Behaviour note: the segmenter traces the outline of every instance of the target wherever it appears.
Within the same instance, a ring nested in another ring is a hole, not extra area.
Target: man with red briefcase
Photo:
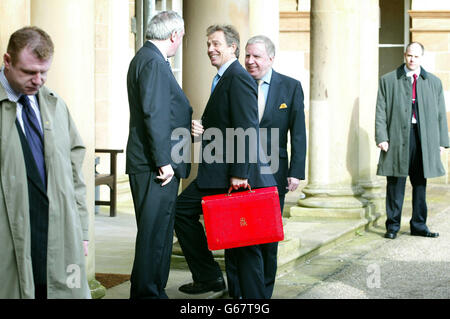
[[[304,97],[302,87],[299,81],[279,73],[272,69],[275,56],[275,47],[273,43],[267,36],[258,35],[249,39],[246,45],[245,67],[249,73],[258,83],[258,107],[261,133],[260,137],[263,148],[270,149],[271,168],[277,183],[281,212],[283,210],[285,195],[288,191],[295,191],[301,180],[305,179],[306,144],[306,135],[304,109]],[[261,250],[263,254],[266,298],[270,298],[273,292],[277,268],[277,261],[278,241],[261,245]],[[229,263],[227,272],[229,294],[234,297],[240,297],[239,284],[234,284],[238,279]],[[290,140],[291,156],[288,164],[287,147],[288,133],[290,133]],[[271,134],[274,129],[278,132],[277,136]],[[275,159],[279,159],[277,165],[272,165]]]
[[[228,149],[230,140],[222,141],[222,149],[214,148],[215,160],[203,159],[199,164],[197,177],[179,196],[176,204],[175,229],[180,245],[193,276],[193,282],[180,287],[179,290],[185,293],[194,294],[225,290],[225,284],[221,270],[208,248],[204,230],[199,218],[202,213],[201,201],[204,196],[226,193],[230,186],[234,189],[247,188],[248,184],[255,188],[277,185],[272,174],[262,174],[258,162],[251,163],[251,152],[259,151],[253,147],[258,144],[258,140],[253,146],[246,137],[243,144],[233,143],[233,149]],[[212,25],[207,30],[208,56],[218,72],[213,81],[211,95],[202,116],[202,124],[193,121],[191,132],[193,136],[198,136],[211,129],[224,138],[230,129],[240,129],[246,132],[254,131],[257,137],[259,133],[256,83],[240,64],[237,59],[239,55],[239,34],[233,26],[225,25]],[[265,298],[264,265],[261,251],[259,245],[255,245],[225,250],[225,263],[229,261],[229,251],[233,251],[233,257],[238,259],[239,263],[236,267],[236,275],[245,279],[238,282],[242,298]],[[202,143],[202,150],[210,149],[214,141],[203,138]],[[244,154],[244,160],[239,156]],[[234,155],[230,160],[230,154]]]

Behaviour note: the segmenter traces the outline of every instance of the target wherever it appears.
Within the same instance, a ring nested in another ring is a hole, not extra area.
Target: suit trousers
[[[409,176],[412,187],[412,217],[410,221],[410,227],[411,231],[421,232],[428,231],[426,224],[427,215],[426,194],[426,187],[427,181],[424,176],[423,169],[422,152],[418,125],[412,123],[411,127],[410,138],[409,163]],[[404,200],[406,177],[399,177],[387,176],[386,203],[386,215],[387,213],[386,230],[395,233],[399,231],[401,223],[401,215]]]
[[[263,262],[262,268],[263,270],[264,290],[262,293],[265,299],[270,299],[273,293],[277,269],[277,262],[278,242],[272,242],[274,243],[269,243],[257,245],[261,253],[261,257]],[[233,298],[237,299],[243,297],[240,288],[240,283],[236,265],[239,261],[238,257],[229,256],[229,261],[226,266],[226,270],[229,294]],[[281,214],[283,212],[285,196],[285,193],[280,190],[280,187],[278,187]],[[233,250],[230,250],[229,254],[232,254]]]
[[[228,191],[224,189],[199,189],[195,179],[179,196],[176,204],[175,231],[187,262],[193,276],[194,282],[201,282],[212,281],[222,277],[222,273],[218,264],[214,259],[212,254],[207,245],[207,241],[204,229],[202,225],[199,221],[200,214],[202,214],[201,199],[205,196],[220,194]],[[232,285],[238,285],[241,297],[249,299],[261,299],[265,298],[264,266],[263,255],[260,245],[256,245],[229,249],[225,249],[225,258],[226,270],[231,265],[233,270],[232,275],[237,279],[232,279]],[[230,285],[230,278],[228,282]]]
[[[129,174],[130,184],[136,216],[137,226],[137,233],[135,251],[135,257],[132,269],[130,299],[168,299],[165,289],[169,275],[173,241],[174,209],[179,183],[179,179],[174,176],[169,184],[162,187],[160,183],[156,178],[158,172],[146,172],[137,174]]]
[[[216,280],[223,277],[219,265],[214,259],[212,254],[207,245],[207,241],[204,229],[199,219],[202,212],[202,208],[201,203],[202,197],[217,194],[224,193],[228,190],[220,189],[200,189],[195,179],[178,197],[176,202],[175,217],[175,231],[180,245],[193,277],[194,282],[206,282]]]

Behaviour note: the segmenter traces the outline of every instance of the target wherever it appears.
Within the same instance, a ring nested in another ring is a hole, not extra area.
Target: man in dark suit
[[[288,191],[295,191],[300,183],[305,177],[306,141],[306,135],[302,85],[299,81],[276,72],[272,68],[275,56],[275,46],[267,36],[259,35],[249,39],[246,46],[246,53],[245,66],[250,75],[258,82],[258,110],[261,134],[261,142],[265,150],[270,154],[271,166],[278,188],[281,211],[283,210],[285,195]],[[266,298],[271,298],[273,291],[277,267],[277,254],[278,242],[261,245],[261,250],[263,254]],[[235,285],[229,285],[230,296],[239,297],[240,293]],[[287,147],[288,137],[288,131],[290,135],[291,153],[290,165],[288,165]],[[237,278],[231,272],[227,272],[227,276]],[[271,134],[275,132],[279,133],[275,137]]]
[[[179,287],[180,291],[191,294],[225,290],[225,285],[221,271],[208,248],[204,230],[199,220],[202,211],[201,200],[203,196],[225,193],[230,186],[235,189],[246,188],[249,184],[253,188],[276,185],[272,174],[261,174],[259,164],[250,161],[252,151],[248,140],[241,149],[227,149],[227,141],[223,141],[223,148],[214,150],[214,161],[204,158],[199,165],[197,178],[179,195],[176,205],[175,230],[181,247],[193,276],[193,282]],[[212,92],[203,114],[201,124],[193,120],[192,135],[197,136],[202,134],[204,130],[213,129],[225,138],[227,129],[253,130],[257,135],[258,129],[257,98],[257,88],[254,81],[237,60],[239,53],[239,35],[233,26],[212,25],[207,30],[208,57],[219,72],[213,80]],[[236,268],[237,276],[246,279],[239,282],[243,298],[264,298],[264,270],[262,266],[262,254],[258,245],[225,250],[225,263],[236,258],[240,261]],[[206,151],[213,141],[204,138],[202,142],[202,149]],[[240,163],[237,158],[241,152],[246,152],[245,160]],[[226,158],[232,150],[235,155],[233,159]]]
[[[259,109],[260,129],[268,131],[265,139],[267,144],[265,148],[277,152],[273,148],[276,144],[271,144],[271,128],[278,128],[279,136],[278,150],[279,162],[278,169],[273,172],[279,189],[281,207],[283,207],[285,194],[289,191],[295,191],[301,180],[305,180],[306,140],[306,135],[304,109],[304,97],[302,87],[299,81],[279,73],[272,69],[275,56],[275,46],[269,38],[261,35],[250,38],[246,46],[246,54],[245,67],[249,73],[257,82],[261,80],[261,84],[258,88],[258,98],[263,97],[262,110]],[[288,132],[290,132],[291,156],[289,166],[287,152]],[[273,154],[269,157],[273,158]]]
[[[174,208],[180,179],[188,176],[191,167],[185,162],[175,163],[171,156],[172,146],[181,142],[171,136],[174,130],[180,128],[190,129],[192,110],[188,100],[179,86],[173,75],[167,58],[175,55],[184,35],[184,20],[174,11],[164,11],[153,17],[148,26],[146,35],[147,41],[130,63],[127,79],[127,83],[130,112],[130,128],[126,156],[126,171],[129,176],[138,229],[136,241],[135,259],[131,276],[131,298],[167,298],[165,287],[168,279],[173,238]]]

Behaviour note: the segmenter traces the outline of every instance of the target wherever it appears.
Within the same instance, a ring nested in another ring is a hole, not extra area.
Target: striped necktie
[[[29,99],[27,95],[22,95],[19,99],[19,103],[23,105],[22,112],[22,117],[25,134],[30,148],[32,153],[40,176],[45,187],[46,184],[45,162],[44,159],[44,146],[43,133],[41,129],[35,112],[32,108]]]

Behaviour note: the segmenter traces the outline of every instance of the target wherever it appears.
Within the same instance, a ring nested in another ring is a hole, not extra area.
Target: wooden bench
[[[110,217],[116,217],[117,195],[117,153],[123,153],[123,149],[95,149],[95,153],[106,153],[110,154],[110,170],[109,174],[95,174],[95,186],[103,185],[107,185],[110,189],[110,201],[95,200],[95,205],[110,206]]]

